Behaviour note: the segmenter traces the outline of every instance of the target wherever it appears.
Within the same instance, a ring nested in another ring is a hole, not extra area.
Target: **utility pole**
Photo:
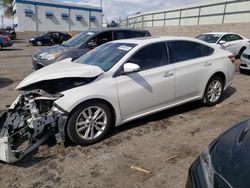
[[[103,26],[103,19],[104,15],[103,10],[103,0],[100,0],[100,6],[102,10],[101,19],[101,23],[102,21],[101,26],[102,28]]]
[[[1,15],[2,25],[3,30],[5,26],[4,25],[4,15]]]

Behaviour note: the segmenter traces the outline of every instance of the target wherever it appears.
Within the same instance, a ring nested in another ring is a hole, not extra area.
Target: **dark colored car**
[[[82,32],[65,42],[61,45],[57,45],[39,50],[32,55],[33,69],[36,70],[53,63],[57,61],[60,61],[64,59],[70,58],[74,61],[89,51],[102,44],[115,40],[133,38],[152,36],[147,30],[123,29],[121,28],[98,28],[100,29],[95,29]]]
[[[0,30],[0,35],[6,36],[10,36],[8,37],[12,40],[16,40],[16,34],[15,30]]]
[[[70,35],[66,33],[56,32],[49,32],[45,34],[45,35],[34,37],[29,40],[29,43],[32,45],[42,46],[43,45],[51,45],[60,44],[64,42],[65,41],[66,41],[72,37]]]
[[[3,47],[9,47],[13,45],[13,41],[11,40],[9,36],[0,35],[0,49],[1,51]]]
[[[188,179],[186,184],[186,188],[250,188],[250,123],[250,118],[238,124],[227,131],[220,136],[211,143],[194,162],[190,168],[189,171]]]

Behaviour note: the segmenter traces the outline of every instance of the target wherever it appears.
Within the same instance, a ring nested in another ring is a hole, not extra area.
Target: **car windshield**
[[[73,47],[77,46],[90,39],[96,32],[90,31],[84,31],[86,32],[82,32],[78,34],[70,39],[63,43],[63,46],[69,47]]]
[[[126,43],[107,43],[105,44],[100,46],[84,55],[78,60],[75,62],[78,63],[92,65],[94,65],[100,67],[103,71],[107,71],[110,69],[121,59],[132,49],[136,46],[136,44]]]
[[[222,35],[216,34],[203,34],[196,37],[196,38],[209,43],[216,43]]]

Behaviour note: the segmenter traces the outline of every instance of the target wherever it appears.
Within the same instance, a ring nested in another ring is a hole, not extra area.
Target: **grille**
[[[242,54],[242,57],[249,59],[250,59],[250,55],[244,54]]]

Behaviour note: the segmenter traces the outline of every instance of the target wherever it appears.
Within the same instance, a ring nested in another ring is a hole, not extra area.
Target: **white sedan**
[[[240,68],[241,70],[245,70],[250,71],[250,48],[247,48],[243,53],[241,57],[241,61]]]
[[[217,46],[229,51],[234,54],[237,58],[240,58],[245,49],[250,46],[250,40],[247,38],[241,35],[234,33],[218,32],[215,32],[211,33],[205,33],[198,36],[196,38],[209,43],[216,44]]]
[[[211,106],[220,102],[224,92],[231,84],[235,73],[234,56],[230,53],[217,47],[213,47],[206,43],[195,39],[179,37],[161,37],[159,38],[151,38],[123,40],[107,43],[86,54],[73,63],[66,60],[48,66],[29,75],[17,87],[21,94],[10,108],[8,116],[5,120],[4,133],[8,132],[6,139],[2,139],[0,133],[0,160],[11,162],[19,160],[24,154],[18,153],[22,141],[28,136],[30,143],[39,145],[48,134],[56,134],[57,140],[64,141],[65,137],[64,132],[75,144],[86,145],[96,143],[102,139],[113,125],[117,126],[144,116],[177,106],[195,100],[202,100],[206,105]],[[1,155],[1,148],[5,148],[6,153]],[[11,149],[15,151],[15,155],[11,153]],[[15,143],[6,143],[7,140]]]

